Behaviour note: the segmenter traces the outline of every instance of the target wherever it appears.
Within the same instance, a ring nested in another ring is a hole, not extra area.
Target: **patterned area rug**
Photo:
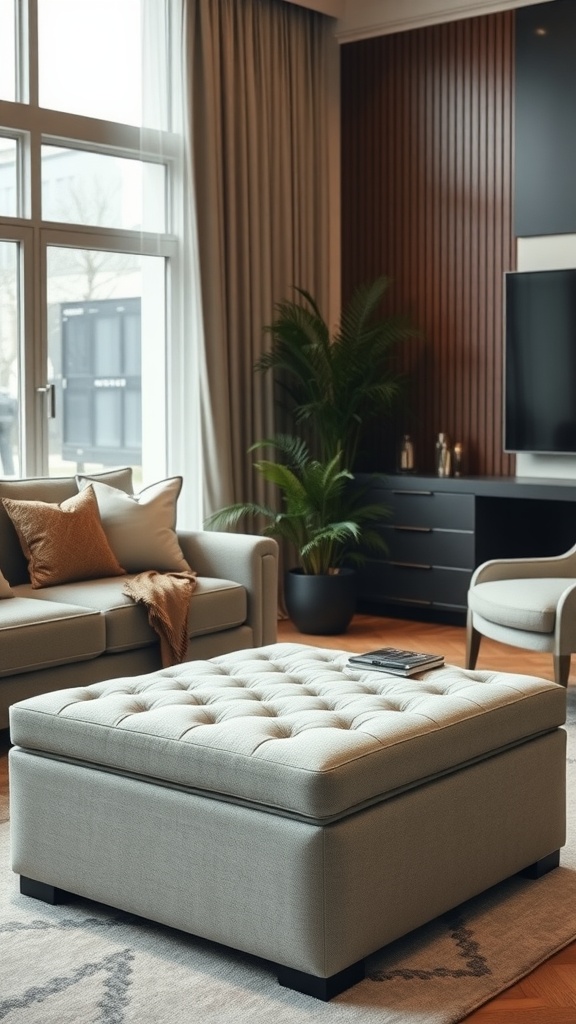
[[[536,882],[514,877],[369,958],[367,979],[327,1004],[279,987],[272,968],[262,961],[83,900],[55,908],[19,895],[17,879],[9,869],[8,824],[0,827],[0,1021],[10,1024],[175,1024],[307,1024],[311,1021],[329,1024],[453,1024],[516,981],[576,937],[576,688],[569,688],[568,802],[569,836],[561,857],[561,867]]]

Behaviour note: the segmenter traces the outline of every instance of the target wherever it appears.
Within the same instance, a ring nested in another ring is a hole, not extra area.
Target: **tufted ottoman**
[[[22,701],[11,708],[10,790],[13,870],[21,875],[21,892],[54,902],[72,892],[276,962],[281,983],[326,1000],[362,977],[366,955],[510,875],[528,868],[536,876],[557,865],[565,834],[565,688],[537,678],[448,667],[407,679],[347,667],[348,653],[292,644],[277,644],[134,677],[63,690]]]

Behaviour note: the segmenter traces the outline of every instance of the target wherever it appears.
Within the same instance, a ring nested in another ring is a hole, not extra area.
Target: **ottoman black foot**
[[[278,965],[278,981],[282,985],[321,1000],[327,1001],[365,978],[365,961],[361,960],[327,978],[319,977],[284,966]]]
[[[20,876],[20,890],[21,894],[55,905],[61,903],[66,902],[70,895],[67,891],[63,890],[51,885],[31,879],[25,876]]]
[[[537,879],[559,866],[560,860],[560,851],[557,850],[522,870],[520,874],[524,877],[533,879]]]

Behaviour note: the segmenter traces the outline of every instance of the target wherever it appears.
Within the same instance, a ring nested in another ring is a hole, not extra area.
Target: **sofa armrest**
[[[278,596],[278,545],[274,539],[245,534],[205,531],[178,531],[178,537],[184,556],[193,570],[200,576],[231,580],[242,585],[246,589],[248,597],[248,613],[247,624],[253,629],[255,647],[277,642]]]

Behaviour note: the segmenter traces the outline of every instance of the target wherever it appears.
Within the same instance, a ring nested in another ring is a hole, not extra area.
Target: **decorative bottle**
[[[435,448],[436,448],[436,473],[438,477],[449,477],[451,473],[451,455],[449,438],[447,434],[443,433],[439,433]]]
[[[456,442],[453,449],[452,464],[453,475],[459,478],[462,474],[463,468],[463,446],[461,442]]]
[[[398,468],[400,473],[409,473],[414,472],[415,468],[414,446],[410,434],[404,434],[399,455],[399,464]]]

